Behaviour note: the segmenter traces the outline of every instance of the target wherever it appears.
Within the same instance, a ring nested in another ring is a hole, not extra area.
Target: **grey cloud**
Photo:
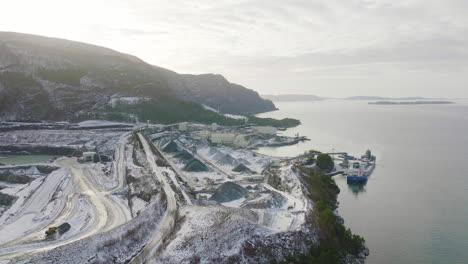
[[[385,93],[395,85],[410,93],[427,86],[429,92],[438,93],[436,85],[446,82],[452,87],[452,91],[466,97],[468,92],[463,83],[467,83],[468,49],[468,0],[407,0],[403,1],[387,0],[293,0],[283,1],[259,0],[200,0],[196,1],[174,0],[107,0],[110,14],[115,7],[124,18],[110,16],[111,20],[102,21],[101,25],[79,25],[74,39],[98,44],[136,55],[153,64],[167,67],[176,71],[193,73],[212,72],[224,74],[232,81],[247,85],[251,88],[267,93],[284,92],[284,87],[316,93],[363,93],[363,89],[378,87]],[[72,39],[72,31],[66,36]],[[316,91],[309,91],[310,87],[315,87]],[[92,21],[101,21],[101,16]],[[371,94],[380,94],[376,90]]]
[[[145,36],[151,35],[149,36],[160,35],[165,35],[170,33],[167,31],[159,30],[161,31],[155,30],[144,30],[133,28],[112,28],[109,30],[118,32],[121,34],[128,36]]]

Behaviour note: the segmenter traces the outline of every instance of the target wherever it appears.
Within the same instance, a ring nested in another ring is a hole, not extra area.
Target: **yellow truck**
[[[57,228],[55,227],[49,227],[49,229],[45,232],[46,234],[46,236],[50,236],[56,233],[57,232]]]

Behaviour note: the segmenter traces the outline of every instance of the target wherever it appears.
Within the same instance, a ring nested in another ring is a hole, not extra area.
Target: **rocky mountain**
[[[181,74],[161,68],[155,66],[155,69],[162,73],[168,82],[170,88],[178,93],[178,95],[186,100],[192,101],[209,106],[223,113],[240,114],[249,114],[276,110],[275,106],[271,100],[262,99],[256,91],[249,89],[237,84],[231,83],[221,75],[217,74],[203,74],[197,75],[185,74]]]
[[[31,119],[64,120],[77,120],[89,118],[122,119],[141,118],[139,119],[167,122],[189,120],[209,122],[220,118],[218,114],[204,109],[200,104],[204,104],[225,113],[238,114],[250,114],[274,110],[275,106],[272,102],[261,98],[255,91],[230,83],[223,76],[211,74],[195,75],[178,74],[172,71],[151,65],[136,57],[101,47],[83,43],[53,38],[10,32],[0,32],[0,119],[27,120]]]

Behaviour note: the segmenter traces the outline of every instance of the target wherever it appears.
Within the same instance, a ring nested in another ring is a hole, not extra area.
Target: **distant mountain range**
[[[190,120],[205,122],[210,122],[223,117],[202,107],[201,104],[217,109],[222,113],[235,114],[252,114],[274,110],[275,106],[271,101],[263,99],[254,91],[230,82],[220,75],[212,74],[193,75],[181,74],[149,64],[136,57],[105,48],[88,44],[60,39],[10,32],[0,32],[0,120],[80,120],[90,118],[100,118],[117,120],[134,119],[168,122]]]
[[[412,97],[390,97],[368,96],[357,96],[342,98],[325,97],[321,97],[316,95],[304,94],[282,94],[278,95],[261,95],[262,98],[270,100],[274,102],[291,101],[318,101],[330,99],[356,100],[380,101],[384,100],[388,101],[399,100],[397,101],[416,100],[438,100],[439,98]]]
[[[454,102],[448,101],[378,101],[376,102],[370,102],[367,104],[384,105],[417,105],[436,104],[454,104]]]
[[[275,102],[288,101],[316,101],[328,99],[314,95],[294,94],[283,94],[281,95],[261,95],[262,98],[270,100]]]

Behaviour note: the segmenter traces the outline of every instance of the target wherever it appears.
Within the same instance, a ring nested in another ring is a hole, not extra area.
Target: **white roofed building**
[[[182,122],[178,124],[178,127],[180,131],[187,131],[188,129],[188,122]]]
[[[96,152],[83,152],[83,161],[88,162],[86,161],[90,161],[94,162],[94,158],[96,154]]]
[[[220,144],[231,145],[242,147],[246,147],[250,145],[252,139],[251,135],[242,134],[230,133],[212,133],[210,136],[211,142],[214,143]]]

